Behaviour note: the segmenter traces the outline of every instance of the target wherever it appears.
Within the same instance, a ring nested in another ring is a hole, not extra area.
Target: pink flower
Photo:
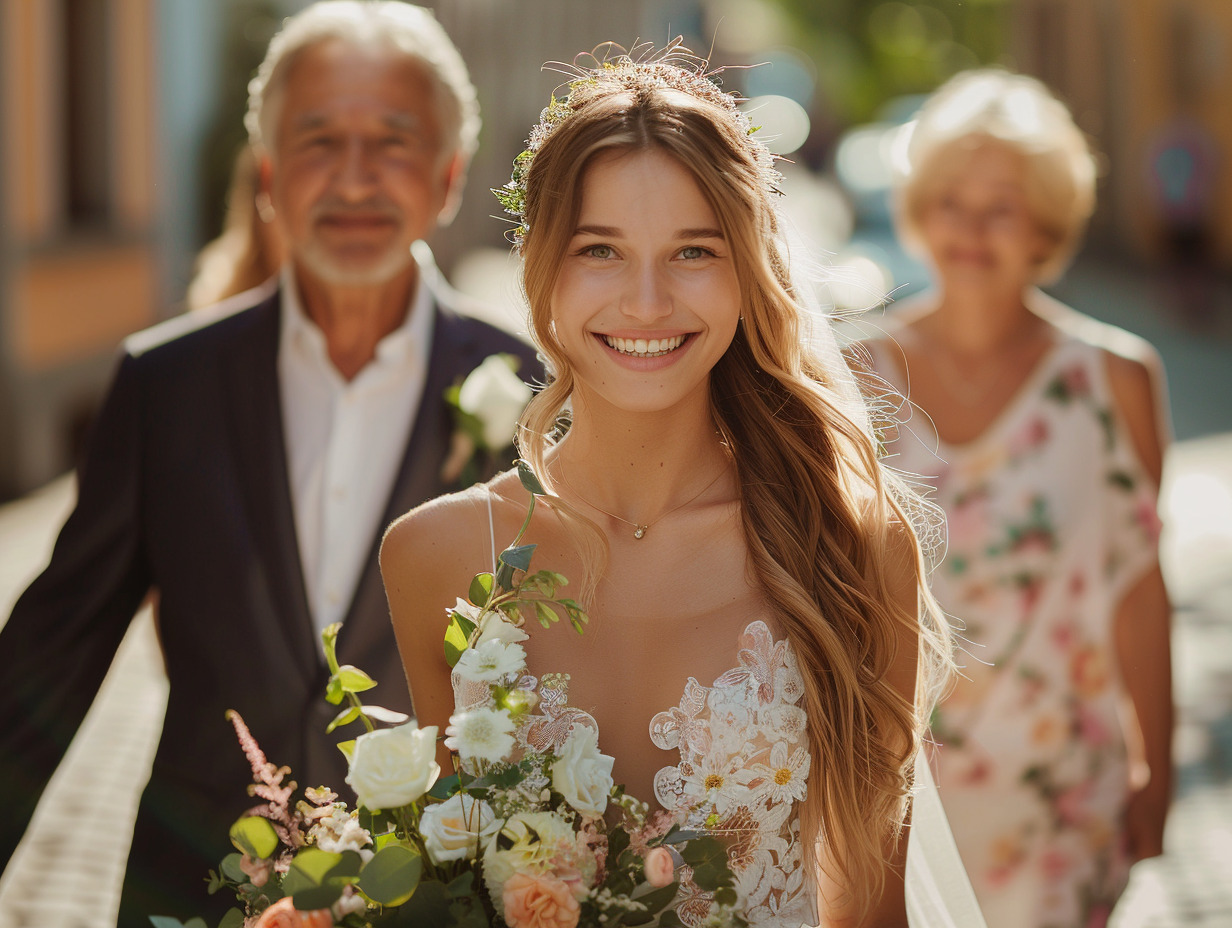
[[[266,883],[273,868],[272,860],[259,858],[254,859],[245,854],[241,857],[239,867],[247,875],[254,886],[261,887]]]
[[[1049,434],[1048,422],[1041,417],[1035,417],[1026,423],[1024,427],[1010,439],[1010,453],[1012,457],[1017,457],[1033,449],[1047,441]]]
[[[675,866],[670,853],[664,847],[655,847],[648,850],[644,857],[644,869],[647,882],[652,886],[657,888],[666,886],[673,881]]]
[[[567,885],[555,878],[522,873],[516,873],[505,882],[502,893],[505,920],[510,928],[576,928],[580,912],[580,905]]]
[[[1085,368],[1080,365],[1074,365],[1061,373],[1061,379],[1067,391],[1070,396],[1082,396],[1090,393],[1090,382]]]
[[[284,897],[266,909],[257,921],[254,928],[334,928],[334,921],[332,915],[328,909],[305,911],[296,910],[290,897]]]
[[[1065,878],[1073,870],[1073,862],[1068,854],[1056,849],[1050,849],[1044,853],[1040,861],[1041,867],[1047,880],[1054,883]]]

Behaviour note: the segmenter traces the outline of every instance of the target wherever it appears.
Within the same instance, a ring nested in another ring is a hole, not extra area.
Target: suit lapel
[[[315,632],[308,605],[300,558],[289,486],[277,366],[280,319],[280,298],[278,292],[246,313],[251,325],[224,363],[226,400],[238,475],[255,550],[267,583],[270,602],[287,641],[288,650],[307,671],[320,662]]]
[[[433,338],[427,376],[417,415],[381,522],[376,528],[371,548],[347,614],[347,631],[339,644],[347,649],[366,649],[389,639],[388,615],[378,562],[379,545],[385,530],[391,522],[412,508],[447,491],[439,473],[452,436],[453,424],[443,394],[458,378],[470,372],[480,359],[474,357],[473,339],[455,314],[437,304]]]

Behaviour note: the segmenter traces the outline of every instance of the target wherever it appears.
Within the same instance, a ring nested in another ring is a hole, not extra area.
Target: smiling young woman
[[[923,557],[911,517],[919,504],[881,464],[862,400],[823,320],[813,334],[789,273],[775,209],[778,181],[772,158],[735,104],[705,74],[705,65],[677,49],[648,59],[616,54],[576,71],[567,98],[548,108],[502,197],[521,222],[517,235],[533,332],[552,374],[523,417],[521,451],[552,492],[526,529],[539,563],[579,581],[591,622],[582,636],[530,628],[525,647],[529,673],[555,683],[543,722],[582,714],[597,726],[603,751],[616,757],[613,777],[688,825],[710,830],[726,840],[744,915],[752,925],[905,924],[901,829],[908,806],[916,746],[949,660],[948,628],[925,587]],[[475,571],[492,565],[492,540],[514,536],[526,511],[517,475],[508,473],[479,488],[422,506],[391,527],[382,549],[382,569],[420,724],[447,725],[455,701],[448,669],[438,657],[445,609]],[[676,904],[695,921],[711,910],[705,895],[683,891]]]

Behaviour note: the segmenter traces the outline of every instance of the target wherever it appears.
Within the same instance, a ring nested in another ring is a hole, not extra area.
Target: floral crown
[[[781,175],[774,166],[775,156],[754,135],[760,127],[752,125],[747,115],[738,108],[745,98],[721,89],[718,76],[724,68],[709,70],[709,60],[691,54],[679,37],[657,52],[651,43],[637,44],[629,52],[612,42],[604,43],[591,52],[578,56],[571,65],[554,61],[544,67],[568,75],[568,93],[561,99],[554,93],[531,132],[526,149],[514,158],[511,179],[503,187],[491,189],[505,211],[516,219],[515,227],[505,236],[520,247],[529,228],[525,216],[526,181],[534,157],[548,139],[584,105],[598,94],[601,81],[608,90],[673,89],[707,102],[728,113],[740,129],[752,159],[759,167],[768,192],[778,193]]]

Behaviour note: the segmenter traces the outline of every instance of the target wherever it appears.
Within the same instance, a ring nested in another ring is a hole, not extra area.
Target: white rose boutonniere
[[[417,728],[413,722],[393,728],[381,729],[358,736],[355,742],[346,781],[355,791],[361,804],[370,810],[399,808],[415,802],[434,785],[441,771],[435,759],[438,730],[436,726]]]
[[[461,383],[447,389],[445,397],[454,414],[455,431],[449,454],[442,470],[442,478],[449,484],[461,478],[463,483],[473,483],[478,477],[474,459],[479,452],[494,455],[513,445],[518,419],[532,396],[531,388],[517,376],[518,358],[510,353],[487,356]]]
[[[552,788],[563,796],[566,802],[581,814],[594,817],[603,816],[613,783],[612,773],[614,758],[599,752],[598,745],[598,731],[575,723],[551,768]]]

